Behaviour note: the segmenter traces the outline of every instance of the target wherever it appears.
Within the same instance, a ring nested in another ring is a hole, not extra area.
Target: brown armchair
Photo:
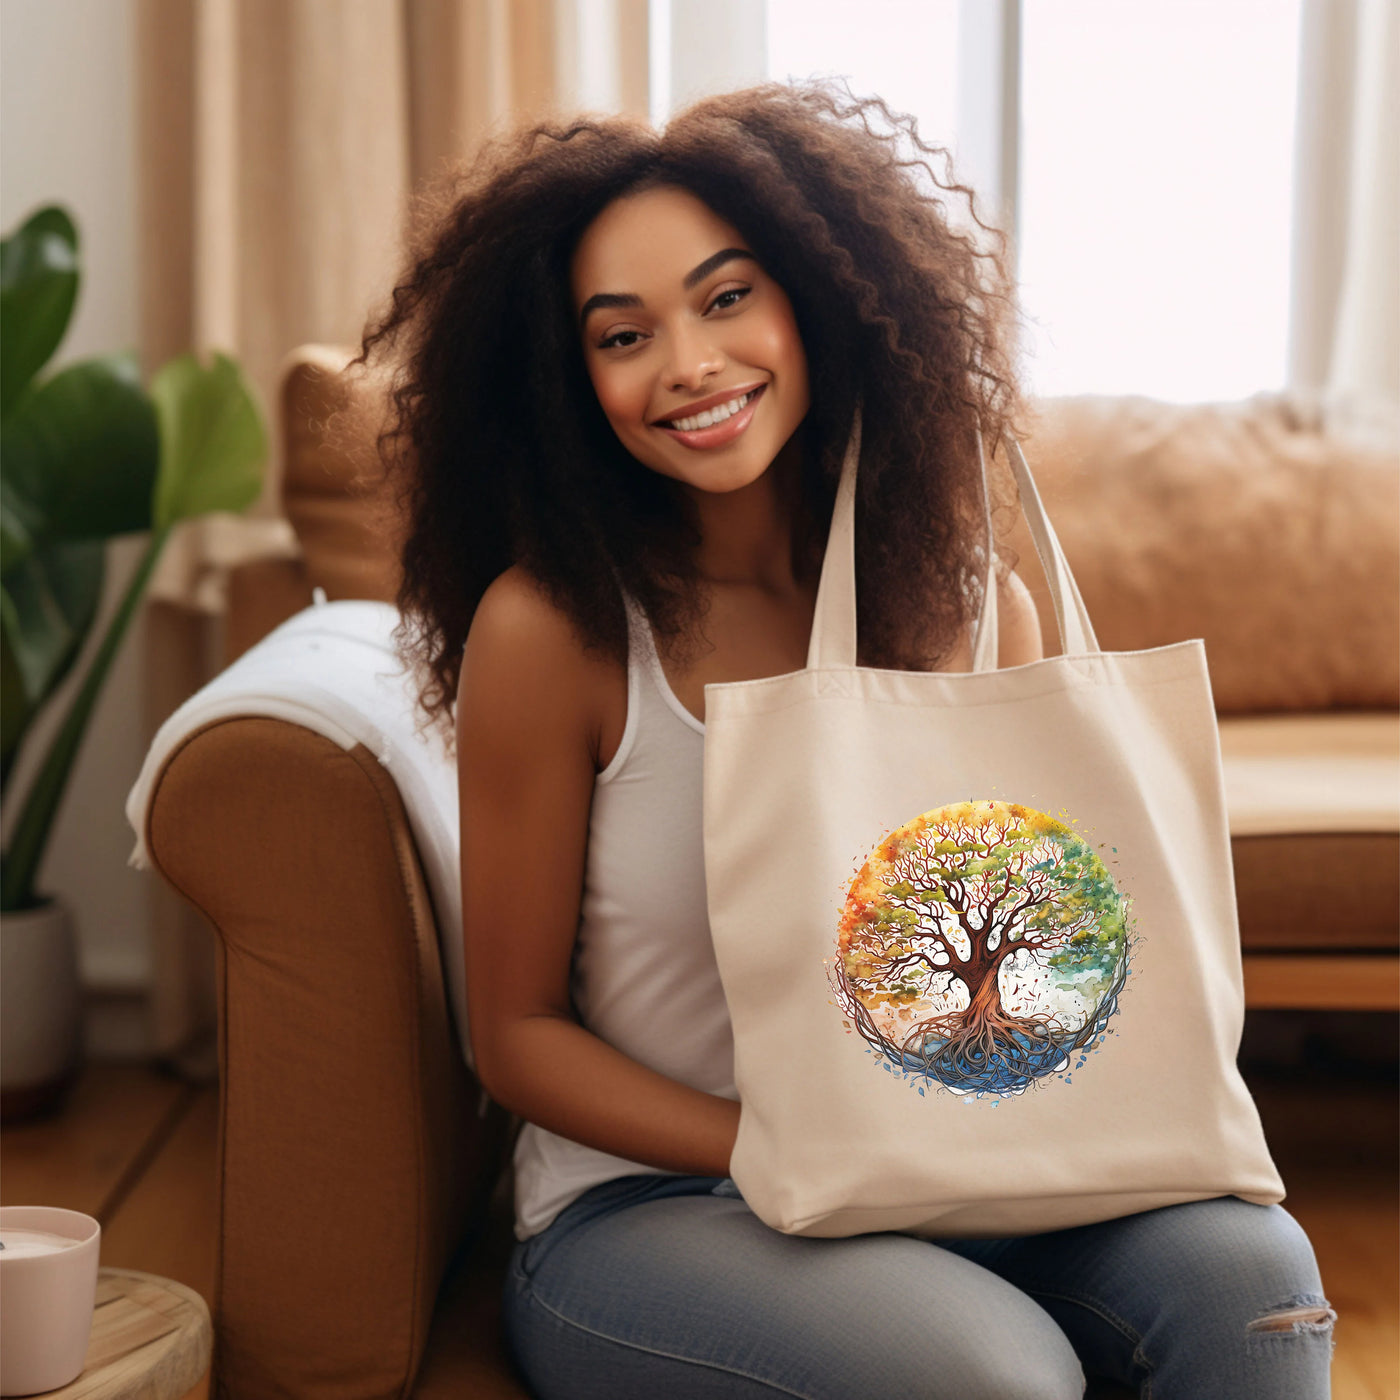
[[[159,873],[206,915],[217,936],[221,1093],[214,1394],[234,1400],[526,1395],[499,1342],[501,1263],[511,1244],[511,1119],[481,1094],[458,1050],[424,875],[393,779],[366,748],[349,750],[282,720],[249,717],[217,721],[190,735],[162,767],[148,811],[147,844]],[[1333,448],[1276,402],[1179,410],[1141,400],[1051,400],[1027,452],[1105,649],[1121,650],[1205,637],[1227,763],[1247,992],[1251,1005],[1396,1007],[1400,833],[1367,791],[1400,748],[1395,462]],[[345,350],[308,345],[289,358],[280,410],[286,449],[284,504],[305,558],[243,566],[232,578],[227,661],[324,590],[329,598],[395,596],[395,539],[374,484],[359,481],[318,429],[341,395]],[[1040,604],[1048,653],[1057,643],[1048,601],[1022,521],[1019,567]],[[1322,815],[1313,827],[1289,774],[1321,772]]]

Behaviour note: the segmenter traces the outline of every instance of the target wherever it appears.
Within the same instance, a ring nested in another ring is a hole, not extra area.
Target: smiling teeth
[[[755,390],[691,417],[669,420],[667,425],[682,431],[692,431],[714,425],[725,420],[743,408],[754,396]]]

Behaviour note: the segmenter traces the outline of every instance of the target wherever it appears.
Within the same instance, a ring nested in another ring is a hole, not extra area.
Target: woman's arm
[[[685,1173],[726,1176],[738,1126],[739,1104],[686,1086],[638,1063],[578,1024],[570,1008],[569,973],[579,917],[596,758],[600,662],[583,652],[570,623],[517,565],[496,579],[480,600],[466,643],[456,713],[460,799],[465,970],[471,1043],[481,1084],[501,1106],[540,1127],[632,1161]]]

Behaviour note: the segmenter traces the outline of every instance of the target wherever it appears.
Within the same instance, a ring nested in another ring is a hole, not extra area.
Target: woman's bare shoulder
[[[468,640],[486,638],[493,648],[503,645],[522,654],[535,656],[541,663],[557,667],[566,665],[579,652],[571,620],[553,601],[544,587],[525,566],[516,563],[496,577],[484,592],[474,613]]]
[[[1029,589],[1015,569],[1008,571],[1005,579],[999,579],[998,596],[998,667],[1005,668],[1026,664],[1043,658],[1045,653],[1038,610]]]
[[[476,608],[465,645],[458,697],[459,705],[529,731],[547,731],[557,737],[575,734],[595,759],[601,731],[606,730],[609,704],[616,689],[615,667],[586,650],[572,619],[553,601],[541,583],[523,566],[515,563],[487,587]],[[624,706],[626,679],[621,680]]]
[[[1027,585],[1014,569],[997,570],[997,601],[998,669],[1017,666],[1042,658],[1044,654],[1038,612]],[[950,672],[972,671],[974,656],[972,629],[970,625],[960,630],[956,643],[946,659],[937,669]]]

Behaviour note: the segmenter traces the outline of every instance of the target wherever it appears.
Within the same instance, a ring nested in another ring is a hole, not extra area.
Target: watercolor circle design
[[[839,922],[837,957],[828,961],[828,976],[845,1019],[882,1061],[920,1087],[933,1083],[959,1095],[1017,1095],[1042,1077],[1065,1070],[1072,1056],[1101,1040],[1117,1008],[1129,972],[1128,899],[1121,893],[1091,843],[1062,821],[1027,806],[992,799],[946,805],[916,817],[881,840],[851,884]]]

